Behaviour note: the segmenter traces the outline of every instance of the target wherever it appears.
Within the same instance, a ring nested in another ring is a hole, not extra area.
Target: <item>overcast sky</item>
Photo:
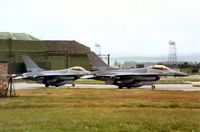
[[[27,33],[43,40],[56,40],[60,39],[65,40],[75,40],[88,46],[93,50],[95,50],[95,43],[100,44],[102,53],[109,53],[113,56],[132,56],[136,55],[143,56],[148,56],[167,55],[169,49],[168,40],[174,40],[177,45],[177,54],[187,54],[200,53],[200,0],[0,0],[0,32],[20,32]]]

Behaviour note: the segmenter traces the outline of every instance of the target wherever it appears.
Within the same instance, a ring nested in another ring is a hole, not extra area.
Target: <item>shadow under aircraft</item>
[[[134,87],[139,87],[145,85],[152,85],[152,89],[156,88],[155,87],[154,82],[159,80],[161,76],[170,76],[181,77],[188,76],[187,74],[171,69],[163,65],[158,65],[150,66],[145,68],[125,69],[118,69],[110,67],[98,56],[93,52],[89,52],[87,55],[89,59],[92,64],[93,68],[94,71],[89,75],[84,76],[81,78],[88,79],[92,79],[101,80],[106,82],[106,84],[117,85],[119,89],[123,89],[121,88],[125,87],[129,88]]]
[[[20,79],[33,80],[39,83],[45,84],[45,87],[54,86],[58,87],[66,84],[72,84],[74,87],[74,81],[85,75],[90,74],[90,72],[79,66],[72,67],[67,69],[57,70],[45,70],[41,68],[28,56],[24,56],[26,55],[22,56],[23,61],[24,61],[27,72],[22,74],[21,76],[18,76],[14,79]]]

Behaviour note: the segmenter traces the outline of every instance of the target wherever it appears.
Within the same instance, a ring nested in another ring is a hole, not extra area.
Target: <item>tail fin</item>
[[[87,55],[92,65],[94,71],[95,70],[103,70],[114,69],[110,67],[102,60],[102,59],[93,52],[88,52]]]
[[[22,58],[25,64],[27,72],[37,71],[44,70],[38,66],[29,56],[23,55]]]

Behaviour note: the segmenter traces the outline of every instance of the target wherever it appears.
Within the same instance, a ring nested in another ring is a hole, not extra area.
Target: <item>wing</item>
[[[55,73],[56,72],[52,73],[48,72],[46,73],[42,73],[43,72],[39,73],[25,73],[21,75],[14,78],[15,79],[25,79],[30,80],[28,79],[33,80],[39,80],[37,79],[42,80],[54,79],[67,80],[74,80],[79,78],[81,77],[77,74],[73,73],[66,73],[68,74],[64,73],[59,73],[61,72]]]
[[[159,74],[157,73],[127,73],[123,72],[125,73],[118,73],[113,76],[119,77],[128,76],[159,76]]]
[[[98,77],[111,78],[115,78],[119,77],[122,78],[126,77],[133,78],[139,76],[159,76],[159,74],[157,73],[129,73],[123,72],[125,73],[119,72],[121,73],[111,74],[99,74],[87,75],[80,78],[87,79],[93,79]]]
[[[34,75],[34,77],[67,77],[76,76],[80,76],[77,74],[72,74],[74,73],[69,74],[55,73],[54,74],[48,73],[44,73],[46,74],[42,74]]]

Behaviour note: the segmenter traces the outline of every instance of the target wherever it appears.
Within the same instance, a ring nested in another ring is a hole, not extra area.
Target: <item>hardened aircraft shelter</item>
[[[22,55],[29,55],[40,66],[45,69],[62,69],[67,68],[73,66],[81,66],[89,70],[91,69],[91,65],[88,58],[86,54],[88,52],[90,52],[90,48],[76,41],[72,40],[73,41],[63,40],[40,40],[28,34],[22,33],[18,33],[0,32],[0,61],[4,61],[8,62],[8,73],[21,73],[25,71],[25,69],[24,65],[22,61]]]

